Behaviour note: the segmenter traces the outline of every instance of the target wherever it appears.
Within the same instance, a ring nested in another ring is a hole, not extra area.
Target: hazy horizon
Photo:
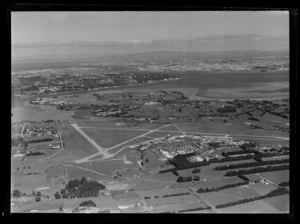
[[[289,15],[287,11],[197,11],[162,12],[157,11],[121,12],[12,12],[12,57],[30,57],[46,55],[94,55],[117,54],[128,54],[157,51],[197,51],[201,52],[212,51],[289,51]]]

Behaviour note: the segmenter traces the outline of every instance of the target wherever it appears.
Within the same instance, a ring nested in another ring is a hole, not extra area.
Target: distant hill
[[[55,57],[64,58],[68,57],[72,59],[92,56],[117,55],[133,54],[149,52],[181,52],[185,55],[185,52],[220,52],[237,51],[241,52],[250,51],[287,51],[289,48],[289,41],[288,37],[279,37],[256,35],[213,35],[209,36],[204,36],[193,39],[177,39],[161,40],[139,41],[89,41],[67,42],[50,42],[28,43],[16,43],[12,45],[12,55],[14,60],[19,60],[30,57],[50,59]]]

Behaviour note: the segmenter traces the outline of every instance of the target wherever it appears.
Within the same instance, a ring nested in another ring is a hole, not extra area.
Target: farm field
[[[243,180],[237,177],[231,177],[227,178],[216,180],[209,181],[196,183],[188,185],[194,190],[196,190],[200,188],[206,188],[219,187],[225,185],[234,184],[238,183],[243,182]]]
[[[181,210],[193,209],[198,208],[202,208],[207,207],[206,203],[202,202],[197,202],[193,203],[181,203],[170,205],[157,206],[154,208],[154,212],[156,213],[171,212],[177,212]],[[201,211],[196,211],[196,213],[203,212]]]
[[[289,211],[289,207],[290,195],[283,195],[275,197],[264,199],[264,201],[265,201],[269,204],[271,205],[281,212],[287,212]]]
[[[147,132],[143,131],[135,130],[130,130],[107,129],[87,128],[82,128],[83,131],[93,139],[101,146],[106,148],[111,147],[122,142],[143,134]]]
[[[236,201],[243,199],[244,198],[240,195],[229,193],[221,191],[217,191],[219,192],[200,193],[202,199],[206,201],[210,204],[214,206],[216,206],[220,204],[223,204]]]
[[[270,193],[271,191],[276,189],[278,188],[273,185],[259,182],[258,183],[252,184],[249,185],[249,187],[258,193],[258,194],[263,195]]]
[[[265,201],[263,200],[258,200],[260,201],[256,201],[248,203],[237,205],[221,209],[217,209],[217,212],[220,213],[277,213],[278,211],[278,209],[277,209]]]
[[[261,176],[274,183],[278,185],[282,182],[286,182],[290,180],[289,175],[289,171],[283,170],[285,171],[269,172],[258,174]]]

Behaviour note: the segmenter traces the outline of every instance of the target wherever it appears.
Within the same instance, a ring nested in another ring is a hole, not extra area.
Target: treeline
[[[219,166],[214,168],[214,170],[219,170],[217,171],[232,169],[243,168],[259,166],[269,165],[280,164],[289,163],[289,159],[283,159],[281,160],[272,160],[266,161],[254,162],[238,164],[232,164],[225,166]]]
[[[258,152],[257,150],[249,149],[248,150],[244,150],[234,151],[224,152],[224,150],[221,154],[222,156],[227,157],[233,155],[248,154],[257,154]]]
[[[190,195],[190,193],[188,192],[184,193],[180,193],[167,195],[161,196],[164,197],[172,197],[186,195]]]
[[[209,206],[205,207],[202,207],[190,209],[179,210],[178,213],[186,212],[195,211],[205,210],[211,209],[213,209]]]
[[[289,192],[286,188],[279,188],[277,189],[276,189],[267,194],[251,198],[248,198],[233,202],[225,203],[226,204],[221,204],[216,206],[217,209],[228,207],[234,206],[236,205],[243,204],[255,201],[260,200],[267,198],[278,196],[286,194],[290,193]]]
[[[43,155],[46,153],[42,152],[30,152],[26,153],[26,156],[32,156],[39,155]]]
[[[44,139],[39,139],[29,140],[28,143],[35,143],[46,142],[53,141],[53,139],[51,138],[42,138]]]
[[[164,170],[159,171],[159,173],[173,172],[174,171],[187,169],[205,166],[207,166],[213,163],[218,163],[236,161],[253,159],[256,156],[254,155],[244,155],[246,156],[228,157],[221,159],[214,158],[208,161],[195,162],[193,163],[189,162],[186,158],[181,159],[184,160],[186,160],[186,162],[181,161],[180,164],[175,161],[175,163],[172,159],[169,163],[175,166],[175,168],[172,168]]]
[[[104,189],[107,188],[103,185],[95,181],[87,181],[85,177],[84,177],[80,180],[70,180],[65,187],[65,189],[62,189],[59,194],[59,192],[56,192],[54,196],[55,196],[56,199],[65,198],[79,198],[94,197],[98,197],[99,195],[99,191]]]
[[[278,185],[282,187],[289,186],[289,181],[285,182],[283,182]]]
[[[244,151],[244,152],[248,152],[250,150],[251,153],[256,153],[254,154],[249,154],[240,156],[232,157],[226,157],[221,159],[215,158],[211,159],[208,161],[195,162],[193,163],[191,162],[186,158],[194,155],[192,152],[191,154],[179,155],[176,156],[171,160],[168,162],[176,167],[164,170],[159,171],[159,173],[174,172],[180,170],[182,170],[194,168],[205,166],[207,166],[213,163],[233,162],[236,161],[247,160],[254,159],[259,162],[262,162],[261,158],[266,157],[272,157],[276,156],[289,155],[289,151],[284,151],[283,152],[281,148],[279,152],[264,153],[254,150],[249,149]],[[244,146],[247,147],[249,146]]]
[[[200,177],[198,176],[190,177],[192,176],[185,177],[179,176],[176,181],[177,182],[187,182],[196,181],[200,181]]]
[[[79,207],[96,207],[96,204],[91,200],[87,200],[89,201],[84,201],[79,204]]]
[[[246,170],[230,171],[226,172],[224,176],[228,176],[226,177],[232,176],[243,175],[257,173],[270,172],[274,171],[287,170],[289,169],[289,165],[287,164],[288,165],[275,166],[261,167],[257,167],[252,169]]]
[[[210,192],[223,190],[225,189],[232,188],[240,186],[247,185],[248,183],[248,181],[244,181],[246,182],[242,182],[233,184],[224,185],[219,187],[214,188],[216,187],[208,188],[201,188],[196,191],[198,193],[206,193]]]

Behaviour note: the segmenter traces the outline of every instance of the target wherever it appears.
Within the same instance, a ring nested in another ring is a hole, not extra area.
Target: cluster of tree
[[[225,157],[226,157],[234,155],[253,154],[257,154],[258,152],[257,150],[249,149],[248,150],[244,150],[234,151],[224,152],[224,151],[220,154]]]
[[[190,177],[192,176],[185,177],[179,176],[176,181],[177,182],[187,182],[196,181],[200,181],[200,177],[198,176]]]
[[[42,152],[35,152],[29,151],[31,152],[26,153],[26,156],[32,156],[39,155],[43,155],[46,153]]]
[[[230,106],[226,106],[222,108],[219,108],[218,107],[217,112],[222,113],[229,113],[236,112],[236,109],[234,107]]]
[[[35,143],[46,142],[53,141],[53,138],[42,138],[44,139],[39,139],[29,140],[28,143]]]
[[[207,210],[212,208],[209,206],[206,207],[204,207],[189,209],[179,210],[178,213],[187,212],[194,211]]]
[[[233,202],[225,203],[226,204],[221,204],[216,206],[217,209],[222,208],[229,207],[241,204],[243,204],[255,201],[260,200],[267,198],[278,196],[286,194],[290,193],[289,192],[286,188],[279,188],[277,189],[276,189],[267,194],[251,198],[248,198]]]
[[[159,173],[173,172],[174,171],[178,170],[182,170],[199,167],[206,166],[210,165],[212,163],[216,163],[229,162],[236,161],[253,159],[256,156],[254,155],[246,155],[244,156],[228,157],[220,159],[216,158],[214,158],[208,161],[204,161],[191,163],[191,162],[186,159],[188,158],[182,158],[181,160],[177,159],[177,161],[172,160],[168,162],[176,167],[164,170],[159,171]]]
[[[192,173],[200,173],[201,171],[201,169],[200,168],[196,168],[194,169],[193,169]]]
[[[19,196],[20,198],[21,194],[20,190],[16,189],[13,191],[13,196],[18,198]]]
[[[282,187],[289,186],[289,181],[285,182],[282,182],[278,185]]]
[[[213,169],[220,171],[221,170],[235,169],[242,168],[243,168],[259,166],[272,165],[276,164],[280,164],[289,163],[289,159],[284,159],[280,160],[272,160],[256,162],[244,163],[236,164],[232,164],[225,166],[218,166]]]
[[[103,185],[95,181],[87,181],[85,177],[84,177],[80,180],[71,180],[67,183],[66,187],[59,192],[56,192],[54,196],[55,196],[56,199],[65,198],[77,198],[94,197],[98,197],[99,195],[99,191],[104,189],[107,188]]]
[[[283,118],[288,119],[288,116],[283,113],[275,112],[271,110],[265,109],[263,111],[267,112],[276,116],[282,117]]]
[[[190,193],[188,192],[184,193],[180,193],[167,195],[161,196],[164,197],[171,197],[185,195],[190,195]]]
[[[250,143],[245,143],[240,146],[240,148],[244,149],[244,150],[252,148],[255,148],[256,146],[256,144],[254,143],[248,142]]]
[[[208,188],[201,188],[196,191],[198,193],[206,193],[210,192],[223,190],[225,189],[232,188],[240,186],[247,185],[248,183],[248,181],[244,182],[242,182],[238,183],[225,185],[221,186],[214,188],[216,187]]]
[[[238,177],[248,182],[252,181],[246,176],[239,174],[241,175],[237,175]]]
[[[88,201],[84,201],[79,204],[80,207],[96,207],[96,204],[91,200],[86,200]]]
[[[179,176],[179,173],[175,170],[171,172],[173,173],[172,174],[176,175],[174,176]]]
[[[229,171],[225,173],[225,176],[229,177],[230,176],[244,175],[249,174],[257,173],[268,172],[284,170],[288,170],[289,169],[289,165],[288,164],[286,165],[276,166],[258,167],[251,169],[247,170]]]
[[[25,175],[34,175],[39,174],[41,173],[34,172],[30,172]]]

